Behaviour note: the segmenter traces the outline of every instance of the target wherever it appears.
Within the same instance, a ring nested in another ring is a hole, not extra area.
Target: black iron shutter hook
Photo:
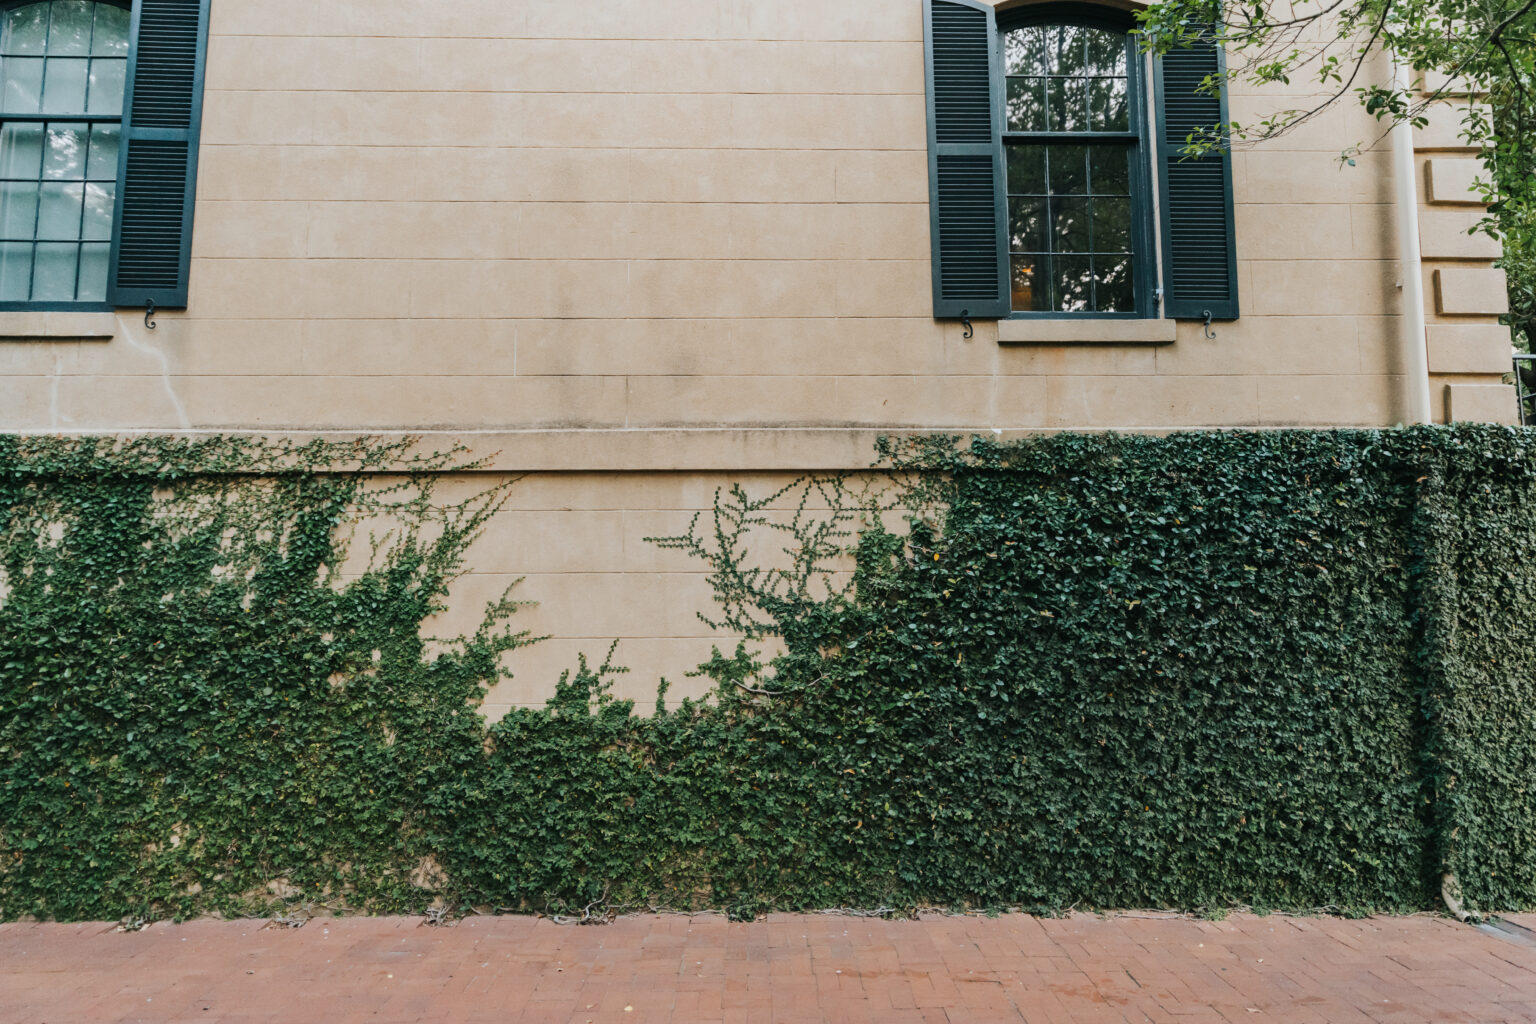
[[[961,311],[960,317],[961,321],[965,328],[963,339],[971,339],[974,335],[974,329],[969,319],[968,309]]]
[[[1215,339],[1216,335],[1211,326],[1213,318],[1213,314],[1211,310],[1207,309],[1202,311],[1204,322],[1204,335],[1206,339]]]
[[[152,330],[156,330],[157,324],[152,318],[156,308],[153,299],[148,299],[146,302],[146,309],[144,317],[144,322],[147,329]]]

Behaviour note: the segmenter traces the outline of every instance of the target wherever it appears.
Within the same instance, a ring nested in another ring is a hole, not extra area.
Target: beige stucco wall
[[[431,3],[424,0],[246,3],[214,0],[189,311],[162,315],[153,334],[129,314],[110,343],[0,343],[0,427],[31,429],[207,428],[457,429],[767,425],[1053,428],[1387,424],[1398,420],[1397,271],[1388,156],[1381,146],[1340,168],[1338,150],[1376,137],[1380,126],[1350,102],[1234,160],[1243,320],[1219,328],[1214,342],[1186,323],[1173,344],[999,345],[990,323],[965,342],[958,326],[931,320],[921,23],[919,0],[781,0],[777,3],[631,0]],[[1297,98],[1237,92],[1232,116],[1249,122]]]
[[[710,601],[701,568],[643,542],[647,535],[680,531],[720,485],[742,479],[767,491],[805,471],[865,466],[880,429],[1037,429],[1390,424],[1403,418],[1398,254],[1389,153],[1381,145],[1340,167],[1339,150],[1378,138],[1378,123],[1342,102],[1294,133],[1233,157],[1242,318],[1205,339],[1200,324],[1144,324],[1119,340],[1039,340],[1047,329],[977,322],[975,337],[931,318],[923,64],[919,0],[458,0],[275,0],[262,4],[213,0],[189,310],[159,314],[151,332],[136,311],[93,318],[0,316],[0,430],[443,431],[508,473],[531,471],[480,542],[441,629],[470,628],[484,602],[521,575],[527,628],[555,639],[510,658],[518,678],[491,695],[491,710],[543,700],[561,668],[621,637],[622,692],[648,700],[663,673],[679,698],[702,688],[683,676],[717,639],[695,617]],[[1456,331],[1431,336],[1431,370],[1466,386],[1457,408],[1498,416],[1496,340]],[[1306,97],[1236,90],[1231,115],[1245,123]],[[1481,251],[1447,252],[1425,272],[1488,265]],[[1438,326],[1488,325],[1489,317],[1435,314]],[[1448,219],[1433,226],[1447,246],[1462,245]]]

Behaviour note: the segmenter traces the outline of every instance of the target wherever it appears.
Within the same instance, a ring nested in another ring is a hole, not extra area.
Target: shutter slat
[[[1001,317],[1009,312],[1005,247],[1005,203],[1000,141],[997,134],[993,80],[995,29],[991,8],[974,0],[924,0],[929,111],[930,210],[935,317]]]
[[[1214,319],[1236,319],[1238,313],[1230,151],[1211,151],[1195,159],[1183,153],[1189,137],[1227,122],[1226,98],[1199,91],[1207,76],[1221,76],[1224,56],[1212,32],[1188,47],[1172,50],[1158,58],[1158,93],[1161,191],[1163,196],[1165,314],[1170,317],[1200,319],[1208,309]]]
[[[134,9],[119,174],[116,223],[110,274],[109,300],[119,305],[182,308],[186,306],[209,0],[140,0]]]

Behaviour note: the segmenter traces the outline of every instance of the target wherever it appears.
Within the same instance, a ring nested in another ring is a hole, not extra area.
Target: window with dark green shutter
[[[141,0],[132,10],[126,0],[36,0],[0,5],[0,309],[106,309],[114,305],[178,307],[185,306],[208,0]]]
[[[1225,101],[1201,88],[1208,74],[1218,73],[1221,52],[1212,37],[1158,60],[1154,104],[1148,104],[1147,59],[1136,42],[1133,17],[1122,9],[1084,3],[1036,3],[1000,14],[976,0],[924,0],[929,118],[930,207],[935,317],[1072,316],[1229,318],[1237,315],[1230,161],[1223,150],[1196,159],[1185,153],[1186,136],[1225,121]]]

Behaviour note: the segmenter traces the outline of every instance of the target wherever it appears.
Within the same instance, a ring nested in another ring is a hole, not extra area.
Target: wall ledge
[[[304,443],[318,439],[346,443],[361,438],[388,441],[412,438],[420,455],[462,447],[461,463],[482,460],[473,472],[508,473],[739,472],[782,472],[803,473],[869,470],[875,465],[875,443],[879,436],[978,435],[1001,441],[1077,432],[1100,433],[1109,427],[991,427],[958,425],[953,427],[880,429],[859,427],[797,428],[582,428],[468,431],[440,430],[398,431],[204,430],[91,431],[73,430],[21,430],[15,435],[56,437],[83,436],[124,440],[148,437],[182,438],[190,441],[239,436]],[[1115,432],[1156,436],[1189,431],[1263,431],[1288,428],[1262,425],[1201,425],[1167,426],[1130,425],[1114,428]],[[333,469],[343,473],[352,468],[341,464]]]
[[[1004,344],[1166,344],[1176,341],[1177,321],[1170,319],[1017,318],[998,320],[998,342]]]
[[[114,338],[118,330],[117,314],[109,312],[34,311],[0,311],[0,341],[73,340],[105,341]]]

